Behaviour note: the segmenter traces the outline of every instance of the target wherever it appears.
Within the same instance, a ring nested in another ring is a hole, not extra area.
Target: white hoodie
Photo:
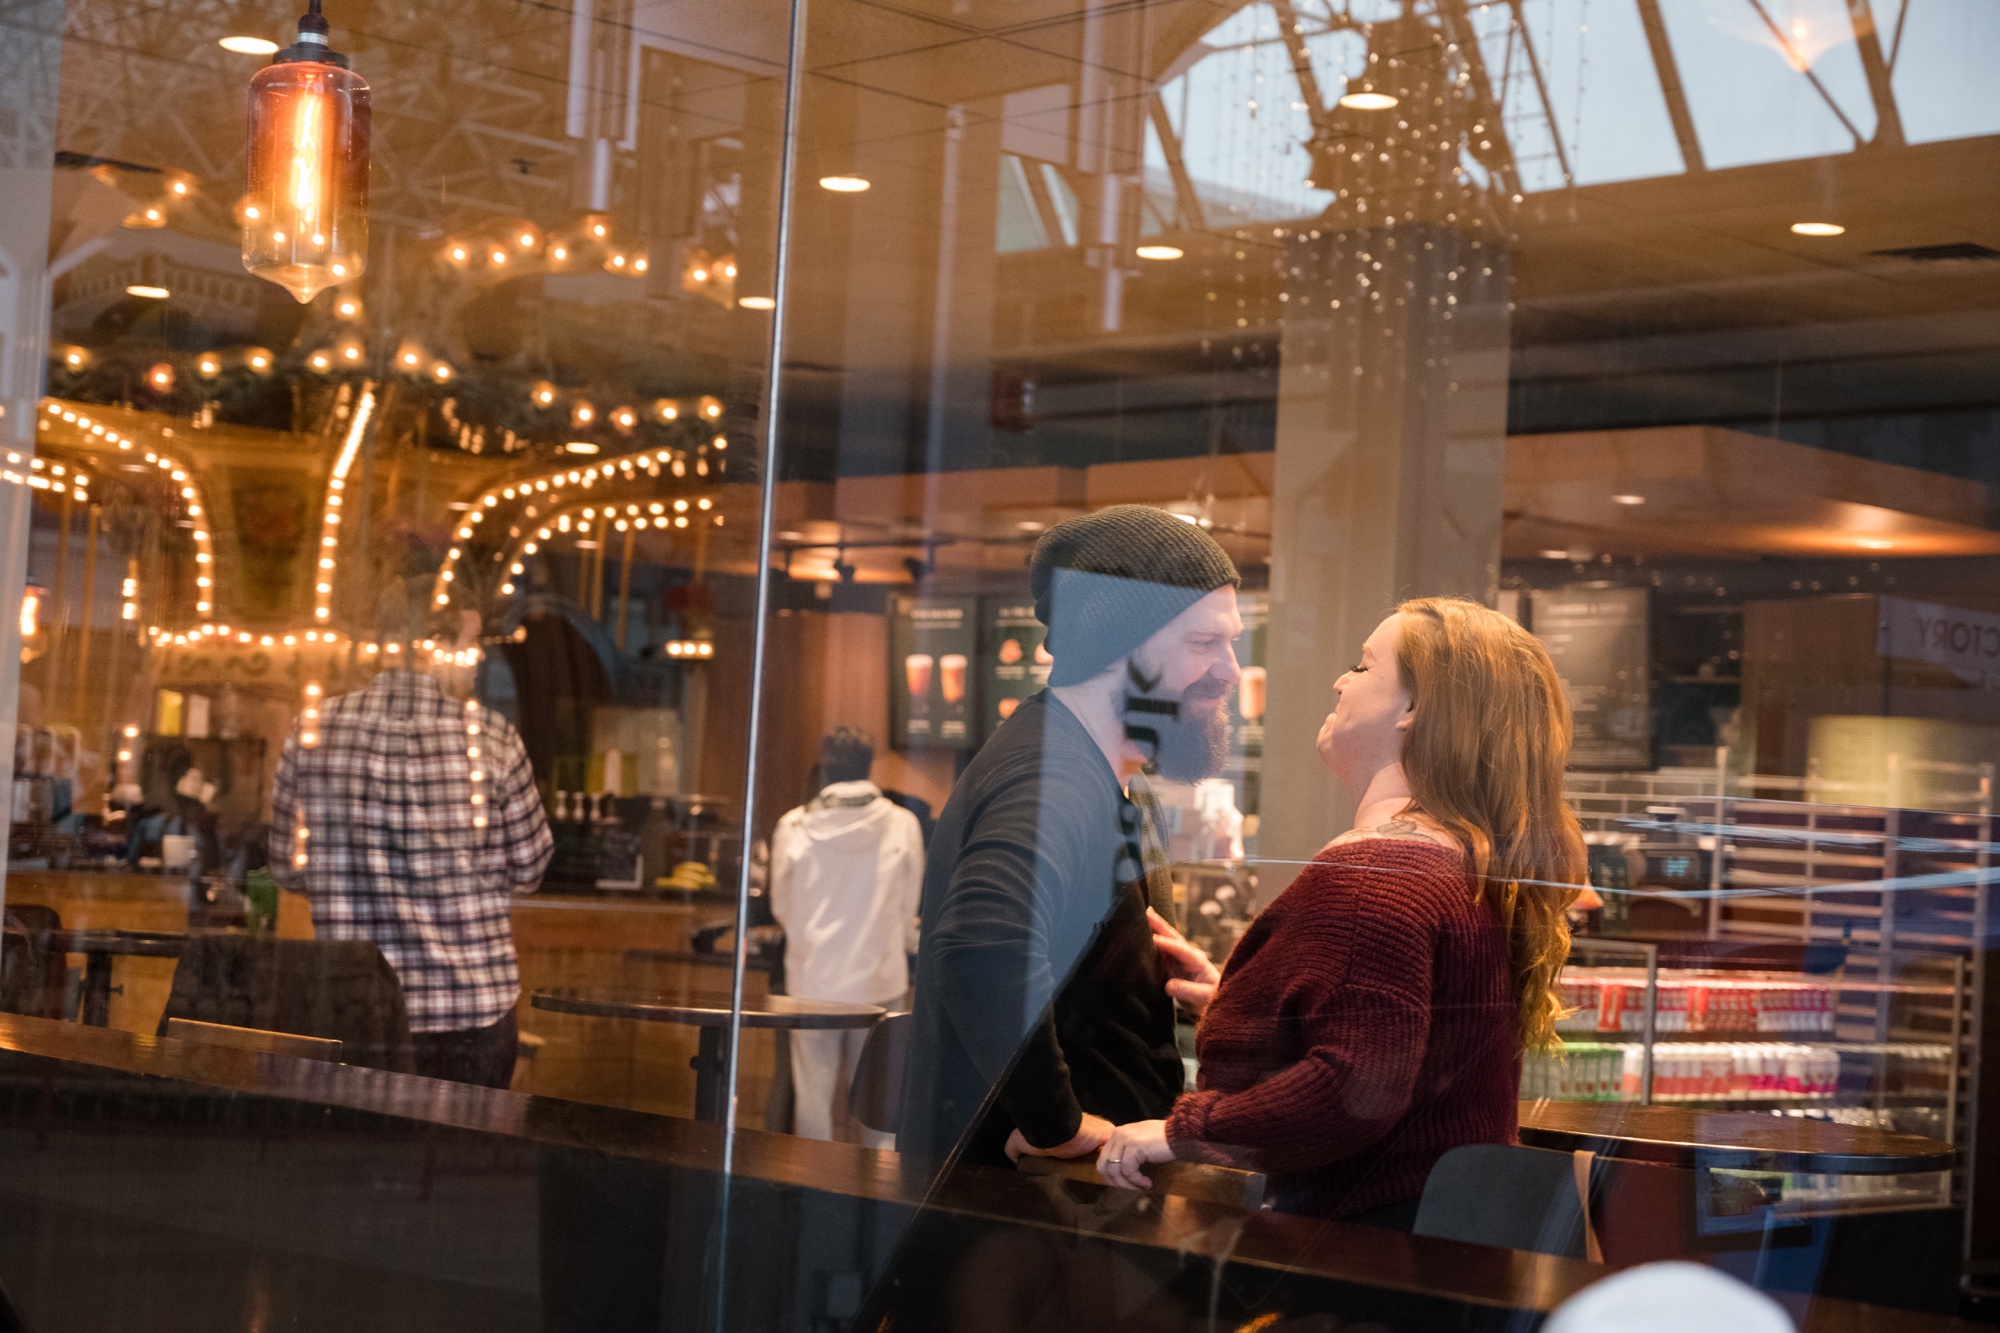
[[[789,811],[778,823],[771,840],[770,899],[773,914],[786,933],[786,982],[789,993],[798,997],[877,1004],[899,1000],[907,988],[906,928],[918,911],[925,861],[920,826],[914,814],[887,800],[871,782],[830,783],[810,804]]]

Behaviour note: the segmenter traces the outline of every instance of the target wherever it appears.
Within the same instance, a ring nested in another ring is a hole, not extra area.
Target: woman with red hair
[[[1406,601],[1367,638],[1358,663],[1335,682],[1336,704],[1317,737],[1322,762],[1356,797],[1356,827],[1331,841],[1251,925],[1221,971],[1156,916],[1156,942],[1175,977],[1168,991],[1198,1013],[1199,1090],[1180,1096],[1165,1119],[1120,1125],[1098,1153],[1099,1173],[1112,1184],[1146,1188],[1145,1165],[1180,1157],[1246,1167],[1268,1173],[1278,1209],[1408,1228],[1431,1166],[1453,1146],[1514,1140],[1521,1052],[1553,1041],[1557,978],[1570,941],[1565,918],[1587,863],[1579,827],[1561,792],[1573,728],[1561,684],[1543,646],[1509,618],[1466,600]]]

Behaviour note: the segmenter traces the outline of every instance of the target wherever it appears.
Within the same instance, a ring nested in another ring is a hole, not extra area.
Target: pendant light
[[[349,69],[346,57],[330,48],[320,0],[309,0],[309,11],[298,20],[296,43],[280,50],[251,81],[248,126],[248,195],[242,207],[242,256],[246,269],[285,288],[304,304],[323,289],[358,278],[366,264],[370,123],[370,92],[367,83]]]

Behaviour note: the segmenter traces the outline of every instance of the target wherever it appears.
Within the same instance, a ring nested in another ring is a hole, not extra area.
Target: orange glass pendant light
[[[371,93],[365,81],[349,69],[346,57],[330,48],[320,0],[309,0],[309,11],[299,19],[296,43],[280,50],[251,81],[248,126],[248,194],[241,208],[243,263],[248,270],[287,289],[303,304],[323,289],[358,278],[366,264]]]

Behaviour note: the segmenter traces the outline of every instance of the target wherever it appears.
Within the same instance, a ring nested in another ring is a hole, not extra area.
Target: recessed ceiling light
[[[1338,105],[1344,108],[1355,110],[1386,110],[1398,105],[1398,98],[1392,95],[1369,91],[1347,93],[1339,99]]]
[[[1184,251],[1179,247],[1163,244],[1149,244],[1138,246],[1135,252],[1139,258],[1158,261],[1176,260],[1183,257]]]
[[[1630,493],[1616,494],[1610,496],[1613,502],[1620,505],[1631,506],[1643,505],[1646,501],[1646,497],[1640,494]]]
[[[585,441],[569,441],[564,444],[563,448],[568,453],[584,455],[593,455],[599,452],[599,445],[593,442]]]
[[[1569,558],[1569,553],[1563,549],[1544,549],[1538,553],[1542,558],[1553,560],[1565,560]]]
[[[824,189],[839,193],[855,193],[864,192],[870,188],[871,182],[864,178],[851,175],[829,175],[820,178],[818,183]]]
[[[151,299],[167,299],[170,295],[169,290],[163,287],[147,285],[130,285],[125,289],[129,295]]]
[[[1790,230],[1795,234],[1811,237],[1832,237],[1844,234],[1846,229],[1844,225],[1830,222],[1808,221],[1791,224]]]
[[[775,305],[774,298],[767,296],[746,296],[738,299],[737,304],[743,308],[762,311],[774,309]]]
[[[264,56],[273,54],[279,49],[276,42],[258,37],[243,35],[233,35],[220,38],[219,43],[224,49],[240,54]]]
[[[1865,549],[1874,550],[1884,550],[1893,549],[1894,544],[1891,540],[1863,538],[1858,540],[1858,545]]]

